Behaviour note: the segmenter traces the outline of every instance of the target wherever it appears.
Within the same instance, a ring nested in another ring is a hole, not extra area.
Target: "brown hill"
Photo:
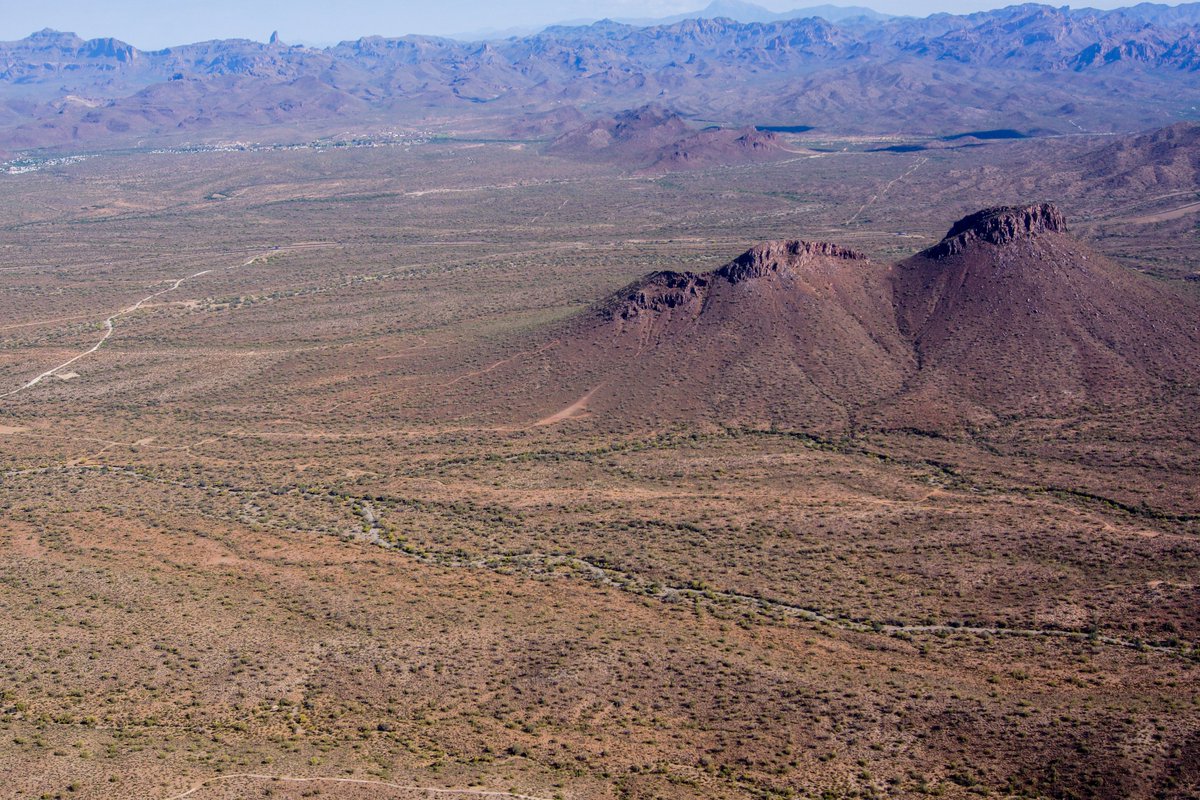
[[[663,148],[655,161],[642,171],[652,174],[775,160],[786,157],[789,153],[778,134],[749,127],[738,129],[713,127],[705,129]]]
[[[1109,191],[1175,190],[1194,189],[1200,181],[1200,123],[1181,122],[1171,126],[1138,136],[1126,137],[1093,153],[1086,154],[1082,160],[1082,177],[1090,185],[1097,185]]]
[[[1070,237],[1061,213],[1049,204],[991,209],[958,221],[941,243],[894,267],[891,282],[899,331],[912,345],[919,371],[887,414],[927,426],[960,421],[986,422],[1009,416],[1062,415],[1099,407],[1123,407],[1165,397],[1176,388],[1193,383],[1200,372],[1200,329],[1195,298],[1117,265]]]
[[[789,152],[777,134],[750,126],[739,128],[724,128],[717,126],[696,130],[673,111],[656,104],[651,104],[577,126],[554,139],[547,148],[549,154],[576,160],[611,162],[646,175],[773,160],[786,157]]]
[[[568,132],[554,140],[548,149],[551,154],[586,160],[617,160],[631,164],[644,164],[663,148],[678,141],[690,132],[690,128],[677,113],[659,105],[649,104],[638,108],[621,112],[612,117],[595,120]]]
[[[498,401],[506,410],[534,406],[529,413],[549,424],[587,412],[614,423],[663,424],[690,419],[753,425],[780,419],[811,430],[840,431],[853,425],[856,411],[899,390],[912,367],[911,351],[896,329],[887,293],[886,266],[875,264],[857,252],[834,245],[793,240],[762,243],[719,269],[707,273],[657,272],[628,286],[560,328],[552,342],[541,351],[481,380],[491,404]]]
[[[529,113],[515,119],[507,129],[503,131],[505,135],[517,139],[535,139],[561,136],[567,132],[575,130],[585,123],[585,116],[575,106],[567,106],[540,113]]]
[[[1182,408],[1194,405],[1200,365],[1200,302],[1186,289],[1122,268],[1070,237],[1063,215],[1050,204],[990,209],[959,220],[939,244],[897,265],[876,264],[854,251],[835,245],[794,240],[765,243],[710,273],[658,271],[622,289],[583,314],[556,327],[535,345],[460,383],[454,406],[490,407],[497,417],[554,423],[589,413],[607,425],[676,423],[769,424],[820,432],[899,428],[942,431],[1032,417],[1064,417],[1162,404]]]

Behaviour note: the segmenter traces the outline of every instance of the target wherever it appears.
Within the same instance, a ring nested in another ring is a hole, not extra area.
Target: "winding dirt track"
[[[474,797],[510,798],[517,800],[547,800],[534,796],[497,791],[464,789],[447,789],[405,785],[364,779],[342,778],[318,778],[283,775],[272,775],[253,773],[242,773],[217,776],[203,780],[180,794],[171,796],[166,800],[183,800],[216,783],[234,780],[258,780],[293,783],[326,783],[371,786],[428,794],[432,796],[443,795],[458,795]]]
[[[18,387],[0,395],[0,399],[8,398],[31,388],[89,355],[95,353],[111,338],[115,331],[116,319],[133,314],[150,301],[165,294],[175,291],[185,282],[212,273],[214,269],[206,269],[174,280],[167,288],[150,294],[133,304],[114,313],[103,321],[105,331],[100,340],[89,349],[54,367],[45,371]],[[261,254],[252,257],[241,263],[225,268],[229,270],[243,268],[252,264],[269,254]],[[277,249],[270,253],[283,252]]]
[[[831,615],[795,603],[727,590],[653,584],[637,574],[606,566],[570,554],[542,553],[510,554],[465,558],[449,553],[419,555],[400,550],[387,542],[363,542],[402,554],[420,564],[433,564],[442,568],[491,570],[519,566],[537,571],[569,567],[593,582],[644,597],[654,596],[662,600],[677,598],[720,600],[858,633],[886,635],[903,634],[921,635],[968,634],[1004,637],[1063,639],[1178,656],[1190,653],[1189,646],[1162,646],[1090,632],[1056,628],[1017,628],[953,624],[910,624],[880,623]],[[194,488],[190,483],[149,476],[127,467],[79,464],[54,467],[37,467],[0,473],[0,477],[10,479],[23,476],[73,472],[80,473],[104,470],[104,474],[177,487]],[[327,500],[328,495],[293,489],[288,495]],[[490,796],[525,797],[501,792],[474,792]],[[432,792],[469,793],[465,790],[423,790]],[[372,512],[377,524],[381,515],[374,506]],[[251,490],[245,494],[254,495],[257,491]]]
[[[873,195],[848,219],[843,224],[843,226],[848,226],[854,222],[873,204],[880,198],[887,194],[896,184],[906,179],[928,162],[929,158],[925,157],[921,157],[905,172],[892,180],[879,191]]]
[[[147,302],[163,294],[174,291],[185,281],[194,278],[210,273],[213,270],[204,270],[175,280],[171,286],[166,289],[156,292],[113,314],[104,320],[105,333],[99,341],[89,349],[58,365],[40,374],[21,386],[6,393],[0,395],[0,399],[12,396],[33,387],[42,381],[87,356],[98,351],[113,334],[115,329],[114,322],[120,317],[134,313]]]
[[[557,344],[560,340],[556,339],[538,348],[531,350],[522,352],[496,362],[482,369],[463,374],[444,384],[440,388],[448,388],[473,377],[478,377],[489,373],[506,364],[511,363],[523,357],[540,354]]]
[[[572,404],[561,410],[534,423],[534,427],[541,427],[553,425],[557,423],[580,415],[586,412],[588,403],[592,397],[604,385],[601,384],[592,389]]]
[[[1200,203],[1191,203],[1186,205],[1172,209],[1137,217],[1130,217],[1124,220],[1128,223],[1138,225],[1151,224],[1173,220],[1200,213]]]
[[[1059,629],[1041,629],[939,624],[919,625],[869,623],[828,615],[812,609],[786,602],[738,592],[670,586],[659,588],[660,598],[676,597],[717,599],[750,606],[854,632],[884,634],[966,634],[1005,637],[1042,638],[1060,638],[1138,650],[1180,655],[1182,648],[1151,645],[1090,632]],[[625,591],[632,587],[640,593],[645,593],[645,584],[635,575],[600,566],[582,558],[531,554],[525,558],[570,565],[589,575],[597,582]]]

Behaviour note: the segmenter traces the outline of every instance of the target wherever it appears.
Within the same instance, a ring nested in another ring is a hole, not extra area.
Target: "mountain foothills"
[[[1192,98],[1200,68],[1200,15],[1195,4],[1169,8],[1147,5],[1107,12],[1026,5],[967,15],[938,14],[924,19],[853,16],[830,22],[820,16],[740,23],[729,18],[691,19],[647,27],[605,21],[582,27],[553,27],[526,37],[471,43],[423,36],[367,37],[323,49],[239,40],[211,41],[147,52],[115,39],[85,40],[48,29],[0,47],[0,146],[7,150],[117,146],[154,139],[195,142],[226,138],[281,139],[304,129],[318,133],[353,127],[371,132],[392,125],[463,126],[483,132],[509,129],[514,119],[535,118],[569,104],[598,117],[655,101],[691,118],[736,128],[748,125],[805,125],[848,132],[883,132],[901,130],[941,135],[1008,126],[1046,133],[1135,130],[1168,123],[1194,111]]]
[[[639,108],[621,112],[612,117],[599,119],[571,129],[552,140],[545,151],[549,154],[575,160],[613,163],[647,175],[743,163],[764,162],[787,157],[796,151],[786,146],[777,134],[750,126],[739,129],[710,126],[697,130],[674,112],[654,103]]]
[[[1127,194],[1148,191],[1186,191],[1200,185],[1200,126],[1193,123],[1178,123],[1172,126],[1136,136],[1122,138],[1087,155],[1083,179],[1108,192]]]

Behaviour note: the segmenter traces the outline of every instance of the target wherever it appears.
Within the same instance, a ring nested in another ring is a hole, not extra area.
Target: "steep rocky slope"
[[[1049,203],[982,210],[957,222],[940,243],[896,265],[876,263],[846,247],[798,240],[767,242],[709,273],[658,271],[620,290],[582,315],[542,333],[544,344],[463,389],[486,405],[496,404],[554,423],[589,414],[612,423],[776,424],[794,429],[828,432],[874,429],[957,430],[1031,417],[1069,417],[1160,404],[1193,404],[1200,367],[1200,306],[1194,293],[1118,266],[1071,237],[1064,216]]]
[[[1164,397],[1174,387],[1194,381],[1200,367],[1200,330],[1194,298],[1110,262],[1070,236],[1063,215],[1050,204],[1007,207],[980,212],[957,222],[940,244],[896,266],[891,277],[899,330],[912,344],[920,368],[900,404],[912,418],[935,424],[951,419],[985,422],[1006,416],[1068,414],[1088,408],[1130,405]]]

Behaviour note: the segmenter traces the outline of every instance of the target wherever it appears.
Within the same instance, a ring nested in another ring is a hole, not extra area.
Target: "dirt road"
[[[588,402],[596,392],[600,389],[603,383],[589,391],[579,399],[572,404],[561,410],[536,422],[533,427],[539,427],[552,425],[580,415],[586,412]]]
[[[41,373],[20,386],[0,395],[0,399],[7,398],[28,390],[84,358],[98,351],[114,334],[116,320],[136,312],[153,299],[177,290],[183,283],[214,272],[214,269],[207,269],[174,279],[167,288],[152,293],[134,303],[114,313],[103,321],[104,333],[98,342],[91,347],[66,361]],[[285,251],[277,249],[269,253],[253,256],[245,261],[226,268],[230,270],[247,267],[265,256]]]

